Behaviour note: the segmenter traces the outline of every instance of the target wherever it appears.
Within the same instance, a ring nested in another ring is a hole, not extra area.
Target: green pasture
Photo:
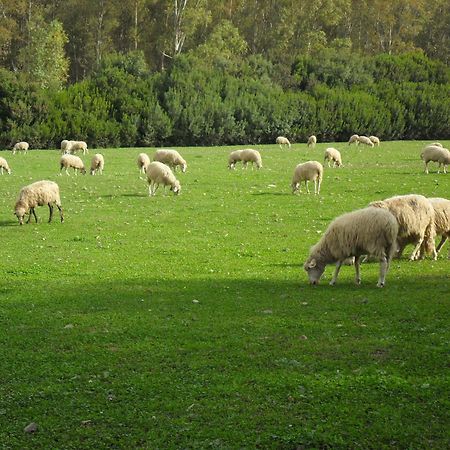
[[[263,170],[227,170],[227,155],[237,147],[177,148],[188,162],[188,172],[177,174],[183,188],[179,197],[159,190],[154,198],[148,197],[147,184],[138,171],[135,158],[144,150],[151,156],[155,149],[104,149],[105,167],[103,176],[59,176],[59,151],[34,149],[25,155],[0,152],[9,161],[13,174],[0,176],[0,380],[0,448],[9,449],[236,449],[383,448],[440,449],[450,447],[449,346],[450,263],[448,242],[435,262],[429,258],[411,263],[407,258],[413,247],[407,247],[403,259],[393,261],[383,290],[376,287],[379,263],[362,264],[362,285],[354,285],[354,267],[343,267],[336,287],[328,285],[334,267],[328,267],[320,286],[310,287],[302,267],[310,249],[334,217],[392,195],[412,193],[450,198],[450,174],[438,174],[433,162],[427,176],[418,155],[425,141],[382,142],[380,148],[348,147],[346,143],[318,144],[313,150],[300,143],[282,151],[277,145],[257,146],[263,157]],[[59,183],[66,222],[61,224],[56,210],[52,224],[48,224],[48,207],[36,208],[40,223],[19,226],[12,210],[20,187],[43,178]],[[332,145],[342,152],[344,168],[326,168],[320,196],[290,193],[291,177],[296,164],[312,159],[322,161],[325,148]],[[33,421],[39,427],[35,433],[24,433],[24,428]],[[81,157],[88,165],[94,151]]]

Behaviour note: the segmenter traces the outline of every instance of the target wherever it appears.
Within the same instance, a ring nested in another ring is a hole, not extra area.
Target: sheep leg
[[[440,242],[436,248],[436,253],[437,255],[440,251],[442,247],[445,243],[447,241],[447,237],[446,236],[442,236],[442,238]]]
[[[61,223],[64,222],[63,211],[61,205],[57,205],[59,204],[56,205],[60,213],[60,217]]]
[[[53,206],[49,203],[48,202],[49,210],[49,222],[48,220],[49,224],[52,220],[53,212]]]
[[[308,194],[310,193],[308,185],[308,180],[305,180],[305,184],[306,190]]]
[[[355,256],[355,263],[354,261],[355,267],[355,280],[356,284],[360,285],[361,284],[360,267],[361,260],[360,256]]]
[[[152,186],[151,182],[148,186],[148,195],[151,196],[152,196]]]
[[[425,162],[425,173],[428,174],[429,173],[428,168],[428,162]]]
[[[384,287],[385,283],[385,278],[389,267],[389,263],[388,259],[384,256],[380,259],[380,272],[379,279],[377,285],[377,287]]]
[[[340,269],[343,263],[343,261],[338,261],[336,264],[335,272],[334,273],[332,279],[329,284],[333,286],[335,285]]]
[[[2,176],[3,174],[3,167],[0,167],[0,170]]]
[[[30,223],[32,215],[34,216],[36,224],[38,221],[37,217],[35,213],[34,207],[32,208],[30,208],[29,214],[29,218],[27,222],[28,223]]]
[[[424,235],[419,238],[419,240],[410,257],[410,260],[417,260],[419,256],[419,251],[424,239]]]

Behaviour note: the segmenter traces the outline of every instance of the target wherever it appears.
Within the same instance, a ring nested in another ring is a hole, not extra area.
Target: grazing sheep
[[[29,144],[28,143],[23,141],[24,142],[19,142],[14,145],[12,150],[12,154],[15,154],[17,150],[18,151],[22,151],[26,154],[29,148]]]
[[[278,136],[276,139],[276,143],[280,145],[281,150],[283,145],[287,145],[289,149],[290,147],[291,149],[291,144],[289,140],[286,137],[282,136]]]
[[[228,168],[231,169],[235,169],[236,163],[242,161],[241,156],[243,150],[235,150],[230,153],[228,159]]]
[[[61,154],[68,153],[69,153],[69,151],[68,149],[70,148],[71,144],[73,141],[66,140],[62,140],[60,145],[61,153]]]
[[[374,145],[375,146],[379,146],[380,144],[380,139],[376,136],[369,136],[369,138]]]
[[[73,141],[63,140],[61,143],[61,153],[66,154],[75,154],[76,152],[81,150],[84,154],[89,153],[86,142],[82,141]]]
[[[24,216],[28,213],[29,217],[27,223],[29,223],[33,214],[37,224],[37,217],[35,211],[35,207],[47,204],[49,208],[49,222],[51,222],[53,213],[53,205],[55,203],[60,213],[61,222],[64,221],[60,198],[59,187],[54,181],[42,180],[31,184],[24,187],[20,190],[18,199],[15,205],[15,210],[14,214],[17,216],[20,225],[23,225]]]
[[[439,253],[445,243],[450,237],[450,200],[442,198],[428,198],[434,209],[435,215],[434,225],[435,224],[436,235],[441,236],[441,240],[436,249],[436,255]],[[421,252],[421,256],[426,252],[432,251],[432,249],[422,246]],[[448,258],[450,259],[450,248],[449,250]]]
[[[149,196],[154,196],[160,184],[163,184],[165,193],[165,186],[170,186],[170,190],[172,190],[176,195],[180,193],[181,189],[181,186],[179,182],[175,177],[170,167],[158,161],[153,161],[147,166],[146,171],[149,187]]]
[[[306,189],[308,194],[310,192],[308,186],[308,181],[314,181],[314,194],[320,194],[320,188],[323,176],[323,167],[321,163],[316,161],[309,161],[297,165],[294,171],[293,177],[291,185],[293,194],[297,192],[297,191],[301,192],[301,188],[300,185],[303,180],[305,183]]]
[[[10,173],[11,175],[11,170],[9,166],[7,160],[2,157],[0,157],[0,172],[2,176],[5,169],[9,175]]]
[[[447,173],[447,167],[450,163],[450,153],[448,149],[439,146],[433,145],[425,147],[420,156],[423,161],[424,161],[425,165],[425,173],[427,174],[429,173],[428,168],[428,163],[431,161],[439,163],[438,170],[438,175],[440,172],[441,165],[443,165],[443,169],[444,173]]]
[[[141,153],[138,155],[137,162],[138,168],[139,168],[141,173],[145,173],[147,167],[150,163],[151,162],[149,156],[145,153]]]
[[[91,162],[90,174],[94,176],[96,172],[100,174],[102,174],[104,166],[104,158],[102,154],[95,154],[92,159]]]
[[[340,152],[337,149],[333,148],[328,148],[325,150],[324,161],[328,161],[328,167],[330,167],[330,163],[332,160],[333,164],[333,167],[337,167],[335,166],[341,167],[342,165],[342,160]]]
[[[187,163],[180,154],[180,153],[175,150],[169,149],[161,149],[157,150],[153,157],[153,161],[158,161],[163,163],[171,167],[174,171],[179,165],[181,168],[181,172],[185,173],[187,169]]]
[[[411,194],[407,195],[397,196],[380,201],[373,202],[368,205],[389,210],[393,214],[397,221],[399,226],[398,237],[398,257],[400,257],[406,245],[410,243],[416,245],[409,259],[413,260],[419,259],[420,254],[420,249],[423,244],[429,249],[435,259],[437,255],[434,248],[435,228],[434,222],[435,218],[434,209],[432,205],[428,199],[422,195]]]
[[[311,284],[318,284],[327,264],[337,263],[330,285],[335,285],[341,267],[348,259],[354,257],[356,275],[355,279],[357,284],[361,283],[360,270],[360,259],[362,255],[370,255],[380,260],[380,272],[377,287],[383,287],[390,262],[396,250],[396,242],[398,231],[398,225],[396,219],[389,211],[372,207],[362,209],[345,214],[333,220],[318,243],[312,247],[309,257],[304,264],[304,268],[307,273]]]
[[[252,165],[252,170],[254,165],[255,165],[257,169],[263,168],[262,167],[262,161],[260,153],[256,150],[252,149],[243,149],[240,155],[241,160],[243,164],[243,168],[247,168],[247,164],[250,162]]]
[[[371,139],[366,136],[358,136],[358,141],[359,143],[367,145],[371,147],[374,147],[374,144]]]
[[[359,143],[359,135],[355,134],[353,134],[350,138],[348,142],[348,145],[352,145],[350,144],[355,143],[357,146]]]
[[[82,174],[86,174],[86,172],[84,164],[82,160],[77,156],[69,154],[66,154],[61,157],[60,162],[60,173],[64,167],[65,170],[67,175],[69,175],[68,169],[73,167],[75,175],[77,175],[79,170]]]
[[[307,145],[308,147],[312,147],[314,148],[317,142],[317,139],[315,135],[311,135],[308,139],[307,141]]]

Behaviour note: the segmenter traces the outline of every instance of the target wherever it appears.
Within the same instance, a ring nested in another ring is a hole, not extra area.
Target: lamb
[[[328,160],[328,167],[330,167],[330,162],[332,161],[333,163],[333,167],[337,167],[335,166],[341,167],[342,165],[342,160],[340,152],[336,149],[331,147],[332,148],[327,148],[325,151],[324,158],[324,162]]]
[[[352,145],[350,144],[355,143],[357,146],[359,143],[359,135],[355,134],[353,134],[350,138],[348,142],[348,145]]]
[[[170,167],[175,170],[179,165],[181,168],[181,172],[185,173],[187,169],[187,163],[180,154],[176,150],[168,149],[160,149],[162,150],[157,150],[153,157],[153,161],[158,161],[164,163]]]
[[[381,201],[372,202],[369,206],[381,208],[389,210],[397,220],[399,227],[397,240],[398,246],[398,257],[400,257],[406,245],[411,243],[416,245],[410,257],[411,261],[419,258],[420,254],[420,249],[423,243],[428,250],[429,248],[435,260],[437,255],[434,247],[435,229],[434,221],[435,217],[433,206],[428,199],[421,195],[413,194],[392,197]]]
[[[94,176],[96,172],[100,174],[102,174],[104,166],[104,158],[102,154],[95,154],[92,159],[91,162],[90,174]]]
[[[379,146],[380,144],[380,139],[376,136],[369,136],[369,138],[374,145],[375,146]]]
[[[435,218],[434,222],[435,226],[436,234],[441,237],[441,241],[436,248],[436,255],[438,254],[447,240],[450,236],[450,200],[442,198],[429,198],[428,200],[430,201],[434,209],[435,214]],[[421,252],[421,256],[425,251],[429,251],[433,249],[423,246]],[[450,260],[450,249],[449,251],[448,257]]]
[[[150,159],[147,153],[139,153],[137,161],[137,163],[139,170],[141,173],[145,173],[145,171],[150,163]]]
[[[290,147],[291,149],[291,144],[289,140],[286,137],[282,136],[278,136],[276,139],[276,143],[280,145],[281,150],[283,145],[287,145],[289,149]]]
[[[257,169],[262,169],[262,159],[260,154],[257,150],[251,149],[245,149],[241,151],[240,157],[243,164],[243,168],[247,168],[247,165],[250,161],[252,165],[252,170],[254,165],[255,165]]]
[[[369,206],[363,209],[354,211],[343,215],[333,220],[318,243],[312,247],[309,257],[304,264],[304,268],[308,275],[310,283],[314,285],[318,284],[327,264],[336,263],[336,267],[330,285],[335,285],[342,264],[353,256],[355,261],[355,280],[357,284],[361,284],[360,269],[361,256],[365,254],[373,256],[380,260],[380,272],[377,286],[382,288],[385,284],[385,279],[390,263],[396,251],[396,242],[398,231],[398,225],[394,216],[387,210]]]
[[[11,174],[11,170],[9,166],[7,160],[2,157],[0,157],[0,172],[2,176],[5,169],[8,174]]]
[[[424,161],[425,165],[425,173],[427,174],[429,173],[428,168],[428,163],[431,161],[439,163],[438,170],[438,175],[440,172],[441,164],[443,167],[444,174],[447,173],[447,167],[450,163],[450,151],[447,149],[439,146],[433,145],[429,146],[425,147],[420,156],[423,161]]]
[[[18,199],[15,205],[15,211],[14,213],[17,217],[21,226],[23,223],[25,214],[30,214],[27,223],[29,223],[33,214],[36,224],[38,220],[35,211],[35,207],[47,204],[49,208],[49,218],[48,222],[51,222],[53,214],[53,205],[55,203],[60,213],[60,219],[62,223],[64,221],[62,208],[60,198],[59,186],[54,182],[46,180],[42,180],[31,184],[24,187],[20,190]]]
[[[154,196],[160,184],[163,184],[165,193],[165,186],[170,186],[170,190],[172,190],[177,196],[181,190],[181,186],[179,182],[175,177],[170,167],[158,161],[153,161],[147,166],[146,171],[147,179],[149,186],[149,196]]]
[[[23,142],[19,142],[14,145],[12,150],[12,154],[15,154],[17,150],[18,151],[22,151],[26,154],[29,148],[29,144],[27,142],[21,141]]]
[[[307,145],[308,147],[312,147],[314,148],[317,142],[317,139],[315,135],[311,135],[308,139],[307,141]]]
[[[370,146],[370,147],[374,147],[374,144],[371,139],[366,136],[358,136],[358,143],[364,144]]]
[[[73,141],[63,140],[61,143],[61,153],[66,154],[73,154],[81,150],[84,154],[89,153],[88,150],[86,142],[82,141]]]
[[[235,169],[236,163],[242,161],[241,156],[243,150],[235,150],[230,153],[228,159],[228,168],[231,169]]]
[[[60,173],[64,167],[65,170],[67,175],[69,175],[68,169],[73,167],[75,175],[77,175],[79,170],[82,174],[86,174],[86,170],[83,161],[77,156],[69,154],[66,154],[61,157],[60,162]]]
[[[293,177],[291,185],[293,194],[297,192],[297,191],[301,192],[300,183],[304,180],[306,188],[308,194],[310,192],[308,186],[308,181],[314,181],[314,194],[320,194],[320,188],[323,176],[323,167],[321,163],[316,161],[309,161],[304,163],[297,165],[294,171]]]

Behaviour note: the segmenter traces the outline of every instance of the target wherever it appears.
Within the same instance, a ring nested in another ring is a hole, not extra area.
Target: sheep
[[[287,144],[288,148],[291,148],[291,144],[289,140],[286,137],[282,136],[278,136],[276,139],[276,143],[279,144],[281,150],[283,148],[282,146]]]
[[[139,169],[142,174],[145,173],[147,167],[150,163],[151,162],[149,156],[145,153],[140,153],[138,156],[137,160],[137,164]]]
[[[240,155],[241,160],[243,164],[243,168],[247,168],[247,165],[250,161],[252,165],[252,170],[254,165],[255,165],[257,169],[262,169],[262,159],[260,154],[257,150],[251,149],[243,149]]]
[[[158,161],[153,161],[147,166],[146,171],[147,179],[149,186],[149,196],[154,196],[159,186],[159,184],[163,184],[165,193],[165,187],[169,185],[171,190],[177,195],[181,192],[181,186],[179,182],[175,177],[170,167]]]
[[[61,157],[60,162],[60,173],[64,167],[65,170],[67,175],[69,175],[68,169],[73,167],[75,175],[77,175],[79,170],[82,174],[86,174],[86,170],[83,161],[77,156],[69,154],[66,154]]]
[[[438,254],[447,240],[450,236],[450,200],[442,198],[429,198],[429,200],[432,205],[434,209],[435,217],[434,221],[436,233],[436,235],[441,236],[441,240],[436,249],[436,255]],[[427,251],[433,250],[423,245],[421,251],[421,256]],[[450,259],[450,248],[449,250],[448,258]]]
[[[96,172],[100,174],[102,174],[104,166],[104,158],[102,154],[95,154],[92,159],[91,162],[90,174],[94,176]]]
[[[370,146],[370,147],[374,147],[374,143],[366,136],[358,136],[358,143],[364,144]]]
[[[11,174],[11,170],[9,166],[7,160],[2,157],[0,157],[0,172],[2,176],[5,169],[8,174]]]
[[[301,192],[300,183],[304,180],[306,188],[308,194],[310,192],[308,186],[308,181],[314,181],[314,194],[320,194],[320,188],[322,180],[323,174],[323,167],[321,163],[316,161],[309,161],[297,165],[294,171],[293,177],[291,185],[293,194],[297,192],[297,191]]]
[[[359,140],[359,135],[355,134],[354,134],[349,138],[348,145],[352,145],[350,144],[355,143],[357,146],[359,143],[358,138]]]
[[[379,146],[380,144],[380,139],[376,136],[369,136],[369,138],[374,145],[375,146]]]
[[[23,142],[19,142],[14,145],[12,150],[12,154],[14,154],[19,151],[23,151],[26,154],[29,148],[29,144],[27,142],[21,141]]]
[[[230,153],[228,159],[228,167],[231,171],[231,169],[235,169],[236,163],[242,161],[241,156],[243,150],[235,150]]]
[[[415,247],[410,257],[411,261],[419,258],[422,244],[426,245],[433,255],[436,260],[436,252],[434,247],[435,229],[434,221],[435,217],[433,206],[428,199],[421,195],[413,194],[396,196],[380,201],[374,201],[368,205],[389,210],[394,216],[398,222],[399,228],[397,240],[398,246],[398,252],[397,256],[400,257],[406,245],[412,243]]]
[[[335,285],[341,266],[350,258],[354,257],[355,273],[355,280],[357,284],[361,284],[360,269],[361,256],[365,254],[373,256],[380,260],[380,272],[377,286],[382,288],[385,284],[385,278],[391,261],[397,248],[396,243],[399,228],[396,219],[389,211],[369,206],[363,209],[344,214],[333,220],[318,243],[312,247],[309,257],[304,264],[304,268],[308,275],[310,283],[314,285],[318,284],[327,264],[336,263],[336,267],[330,285]]]
[[[164,163],[170,167],[175,170],[179,165],[181,168],[181,172],[185,173],[187,169],[187,163],[180,154],[176,150],[168,149],[160,149],[162,150],[157,150],[153,157],[153,161],[158,161]]]
[[[35,211],[35,207],[47,204],[49,208],[49,223],[51,222],[53,214],[53,205],[55,203],[60,213],[60,219],[62,223],[64,220],[60,197],[59,186],[54,182],[46,180],[42,180],[23,187],[20,191],[15,207],[14,213],[17,217],[21,226],[23,223],[25,214],[30,214],[27,223],[29,223],[33,214],[36,224],[38,220]]]
[[[308,147],[312,147],[314,148],[317,142],[317,139],[315,135],[311,135],[308,139],[307,141],[307,145]]]
[[[424,148],[420,156],[423,161],[424,161],[425,165],[425,173],[427,174],[429,173],[428,168],[428,163],[431,161],[439,163],[438,170],[438,175],[440,172],[441,164],[443,167],[444,174],[447,173],[447,167],[450,163],[450,152],[448,149],[435,145],[431,145]]]
[[[330,167],[330,162],[332,161],[333,163],[333,167],[337,167],[335,166],[341,167],[342,165],[342,160],[340,152],[336,149],[331,147],[332,148],[327,148],[325,151],[324,158],[324,162],[328,160],[328,167]]]
[[[84,154],[89,153],[86,142],[82,141],[75,141],[63,140],[61,143],[61,153],[66,154],[73,154],[81,150]]]

